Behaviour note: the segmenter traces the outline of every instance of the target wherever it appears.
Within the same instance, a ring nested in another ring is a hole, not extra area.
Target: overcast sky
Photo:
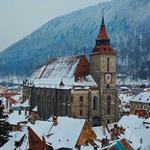
[[[4,49],[20,39],[21,39],[51,19],[57,16],[66,14],[75,10],[83,8],[89,6],[94,5],[98,3],[107,0],[0,0],[0,51]]]

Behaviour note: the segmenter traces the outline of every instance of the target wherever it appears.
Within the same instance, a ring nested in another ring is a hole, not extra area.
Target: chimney
[[[31,124],[35,124],[35,122],[38,118],[38,114],[34,113],[36,112],[31,112],[30,110],[30,122]]]
[[[27,109],[25,109],[25,115],[27,115]]]
[[[94,150],[97,150],[98,146],[97,148],[97,145],[94,145]]]
[[[55,127],[58,123],[58,117],[57,116],[53,116],[53,121]]]
[[[140,139],[140,144],[144,143],[143,142],[143,139],[141,137]]]
[[[18,115],[21,115],[21,110],[19,108],[18,113]]]

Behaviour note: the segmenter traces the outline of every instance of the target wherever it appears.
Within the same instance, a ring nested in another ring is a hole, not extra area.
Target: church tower
[[[116,122],[118,119],[118,101],[117,97],[116,80],[116,54],[110,44],[110,40],[107,33],[104,20],[104,16],[103,15],[100,30],[100,31],[96,39],[96,43],[95,47],[92,51],[90,55],[90,72],[94,79],[98,85],[100,92],[100,99],[99,101],[100,105],[100,109],[101,123],[105,124],[107,123]]]

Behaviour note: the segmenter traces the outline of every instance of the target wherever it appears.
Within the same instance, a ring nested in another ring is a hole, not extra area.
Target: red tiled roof
[[[0,96],[8,98],[12,96],[14,96],[18,94],[15,92],[2,92],[1,91]]]
[[[107,36],[107,32],[104,24],[103,26],[102,24],[99,35],[98,34],[97,39],[109,39],[108,34]]]
[[[10,98],[9,97],[8,102],[12,104],[16,104],[17,103],[13,98]]]

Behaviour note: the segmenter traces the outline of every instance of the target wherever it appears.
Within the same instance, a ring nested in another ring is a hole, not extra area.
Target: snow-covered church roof
[[[43,66],[38,69],[32,74],[31,79],[35,87],[56,88],[70,89],[73,87],[82,87],[86,88],[93,87],[97,87],[97,85],[90,74],[88,73],[90,72],[89,67],[89,63],[87,59],[84,55],[80,55],[82,56],[75,56],[61,57],[51,60],[48,64]]]
[[[33,79],[46,78],[71,78],[73,76],[77,66],[81,58],[81,56],[71,56],[67,57],[61,57],[51,60],[47,65],[43,66],[34,72],[32,76]]]

